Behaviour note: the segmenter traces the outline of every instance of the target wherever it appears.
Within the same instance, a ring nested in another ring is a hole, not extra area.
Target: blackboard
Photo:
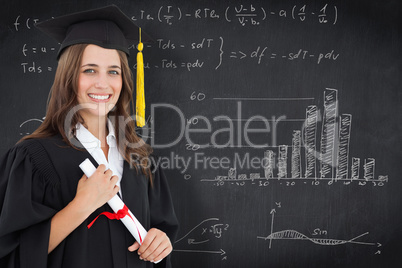
[[[291,1],[250,1],[62,1],[46,0],[28,1],[3,1],[0,9],[1,97],[1,150],[2,154],[23,136],[37,128],[45,115],[46,101],[55,71],[57,44],[35,29],[34,23],[51,17],[114,3],[156,40],[144,48],[147,127],[137,131],[154,149],[168,177],[181,230],[174,246],[172,259],[174,267],[399,267],[402,263],[402,230],[401,129],[402,116],[401,105],[401,1]],[[135,56],[130,58],[130,64],[135,72]],[[134,56],[136,52],[134,43],[130,51]]]

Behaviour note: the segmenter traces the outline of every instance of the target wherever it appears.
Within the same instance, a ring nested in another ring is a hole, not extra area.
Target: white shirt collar
[[[80,123],[77,123],[76,128],[76,134],[75,134],[77,138],[90,153],[97,148],[101,148],[101,143],[99,139],[98,139],[86,128]],[[108,127],[109,133],[106,138],[107,144],[108,142],[109,147],[115,147],[117,146],[116,141],[115,130],[109,118],[108,120]]]

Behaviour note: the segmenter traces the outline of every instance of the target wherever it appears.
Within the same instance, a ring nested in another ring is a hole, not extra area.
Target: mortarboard
[[[39,29],[62,44],[57,56],[59,57],[63,49],[74,44],[94,44],[104,48],[120,50],[129,55],[128,49],[130,45],[138,42],[137,67],[137,82],[136,105],[136,118],[137,126],[141,127],[145,125],[145,108],[144,85],[144,76],[143,57],[142,53],[143,45],[142,41],[147,42],[152,42],[152,39],[146,34],[128,17],[115,5],[111,5],[105,7],[69,14],[38,23],[35,26]]]
[[[129,56],[128,48],[131,44],[138,43],[139,39],[139,27],[115,5],[112,5],[104,7],[65,15],[37,23],[35,26],[61,44],[58,57],[64,48],[74,44],[86,43],[93,44],[110,49],[117,49],[123,51]],[[152,40],[148,35],[143,32],[141,38],[143,42],[151,42]]]

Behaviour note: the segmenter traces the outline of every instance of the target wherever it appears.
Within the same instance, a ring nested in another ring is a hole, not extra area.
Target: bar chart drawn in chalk
[[[316,245],[321,246],[338,246],[340,245],[351,244],[369,246],[373,246],[377,248],[374,254],[381,254],[381,250],[382,244],[377,242],[366,242],[360,240],[365,236],[370,234],[367,232],[363,233],[350,239],[339,239],[327,238],[328,232],[327,230],[323,230],[319,228],[314,229],[310,236],[308,236],[296,230],[292,229],[286,229],[278,231],[274,231],[274,223],[275,215],[277,212],[275,207],[270,213],[271,217],[271,221],[270,234],[267,236],[257,236],[257,239],[269,240],[269,249],[273,248],[272,247],[273,240],[283,240],[304,241],[308,241]]]
[[[383,187],[388,181],[388,174],[377,174],[376,159],[372,157],[361,158],[350,154],[352,114],[339,114],[338,107],[338,89],[325,88],[324,93],[324,104],[322,116],[316,105],[309,105],[306,109],[305,117],[302,121],[302,128],[293,130],[291,145],[266,146],[265,150],[260,158],[262,171],[248,174],[240,173],[239,175],[235,165],[245,161],[244,158],[234,162],[234,166],[230,168],[226,175],[218,175],[213,178],[204,178],[200,181],[211,182],[216,186],[231,185],[243,186],[247,183],[255,184],[259,186],[267,186],[274,181],[287,186],[293,186],[297,184],[303,184],[316,186],[325,183],[331,185],[337,182],[343,182],[344,186],[355,182],[362,186],[369,185]],[[218,101],[239,101],[239,98],[214,98]],[[264,101],[264,99],[254,98],[245,98],[246,101]],[[263,149],[263,146],[253,148]],[[241,118],[231,120],[242,120]]]
[[[173,251],[185,253],[214,254],[222,256],[222,260],[226,260],[227,256],[225,251],[221,248],[216,248],[216,242],[224,236],[230,227],[228,223],[224,223],[218,218],[209,218],[202,221],[180,238],[175,241]]]

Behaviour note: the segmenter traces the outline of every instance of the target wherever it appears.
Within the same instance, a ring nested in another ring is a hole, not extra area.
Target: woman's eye
[[[109,73],[115,75],[119,75],[119,72],[115,70],[111,70],[110,72],[109,70]]]
[[[85,68],[84,73],[95,73],[95,70],[93,69],[86,69]]]

